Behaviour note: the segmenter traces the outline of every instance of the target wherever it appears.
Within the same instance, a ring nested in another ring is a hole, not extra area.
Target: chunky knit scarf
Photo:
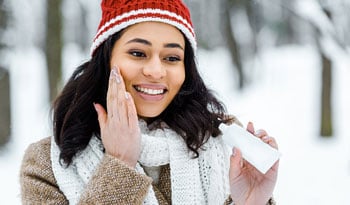
[[[193,158],[184,141],[178,134],[165,126],[151,131],[147,127],[146,122],[140,121],[140,125],[142,134],[141,139],[141,155],[138,163],[135,168],[138,173],[145,174],[142,166],[151,167],[169,164],[170,166],[172,204],[176,205],[209,204],[223,204],[227,198],[229,193],[228,171],[229,169],[229,154],[228,150],[224,144],[221,137],[213,138],[211,137],[200,152],[198,158]],[[51,144],[51,156],[53,172],[60,189],[65,195],[71,204],[77,204],[80,196],[85,186],[88,182],[103,156],[103,146],[100,140],[95,137],[92,137],[87,147],[74,158],[72,164],[67,168],[63,166],[59,163],[59,157],[60,151],[53,138]],[[147,195],[143,204],[158,204],[155,194],[151,186]]]

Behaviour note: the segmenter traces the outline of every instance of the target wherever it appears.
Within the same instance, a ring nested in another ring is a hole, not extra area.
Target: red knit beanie
[[[142,22],[149,21],[163,22],[171,25],[179,29],[186,37],[189,41],[194,51],[196,51],[196,42],[195,35],[190,16],[189,10],[181,0],[102,0],[101,4],[102,14],[102,18],[99,25],[97,33],[93,41],[90,53],[92,56],[97,48],[110,36],[131,25]]]

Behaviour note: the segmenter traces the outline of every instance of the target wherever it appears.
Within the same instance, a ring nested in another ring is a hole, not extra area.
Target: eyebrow
[[[139,38],[135,38],[133,39],[128,41],[126,44],[133,43],[139,43],[144,44],[150,46],[152,45],[152,43],[144,39]]]
[[[167,45],[166,43],[164,47],[169,48],[178,48],[182,50],[184,50],[184,49],[180,44],[176,43],[168,43]]]
[[[148,46],[152,46],[152,43],[150,41],[143,39],[139,38],[135,38],[133,39],[128,41],[126,44],[133,43],[138,43],[143,44]],[[163,45],[165,46],[163,47],[168,48],[178,48],[182,50],[184,50],[184,49],[180,44],[176,43],[168,43]]]

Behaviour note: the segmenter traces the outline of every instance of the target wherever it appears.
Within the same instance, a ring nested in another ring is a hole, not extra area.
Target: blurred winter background
[[[279,204],[287,205],[302,204],[309,205],[350,204],[350,133],[349,129],[350,99],[350,0],[186,0],[191,9],[200,48],[198,54],[200,71],[208,84],[226,104],[229,111],[237,116],[244,123],[253,121],[256,127],[266,129],[270,135],[276,137],[282,154],[279,177],[274,196]],[[52,134],[51,125],[50,103],[76,66],[89,59],[89,48],[100,18],[99,7],[99,0],[30,0],[0,0],[0,157],[0,204],[20,204],[19,169],[24,150],[31,143]]]

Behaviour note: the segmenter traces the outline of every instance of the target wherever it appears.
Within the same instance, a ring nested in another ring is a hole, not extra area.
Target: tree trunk
[[[61,81],[62,75],[61,68],[62,64],[61,60],[62,56],[62,25],[61,0],[50,0],[46,1],[47,5],[47,13],[46,36],[46,45],[45,50],[47,67],[48,71],[49,88],[50,96],[50,101],[53,101],[57,95],[58,91]]]
[[[91,39],[90,38],[87,31],[89,29],[86,21],[88,13],[87,9],[84,6],[85,2],[79,1],[79,10],[80,10],[79,14],[80,14],[79,18],[77,18],[77,26],[74,32],[75,34],[75,39],[79,46],[83,51],[85,51],[89,52],[90,45],[89,43]]]
[[[6,8],[5,5],[4,0],[0,0],[0,56],[2,50],[5,46],[3,42],[2,36],[4,32],[6,29],[8,22],[7,23],[8,19],[8,13],[5,8]],[[0,63],[2,63],[1,61]]]
[[[233,26],[232,28],[231,22],[230,7],[231,9],[230,3],[228,0],[226,3],[224,17],[225,15],[225,29],[227,45],[230,51],[232,61],[235,66],[236,70],[238,74],[239,86],[240,89],[244,88],[245,84],[245,78],[243,70],[243,68],[241,60],[241,55],[239,50],[239,46],[235,38],[234,33]]]
[[[244,5],[252,32],[253,37],[252,40],[252,44],[253,54],[256,54],[258,51],[258,41],[257,43],[258,33],[259,33],[262,26],[263,16],[262,14],[261,16],[261,11],[259,10],[261,6],[256,2],[254,1],[243,1]]]
[[[6,70],[0,67],[0,97],[1,95],[0,105],[0,147],[7,143],[9,141],[11,132],[10,125],[11,121],[10,96],[9,72]]]
[[[333,132],[332,121],[332,105],[331,101],[332,97],[332,65],[330,60],[326,56],[322,54],[322,82],[321,113],[321,130],[320,132],[321,136],[328,137],[332,136]]]
[[[321,120],[320,135],[324,137],[330,137],[333,135],[332,114],[332,64],[330,59],[325,55],[321,47],[320,52],[321,50],[322,64],[322,84],[321,105]],[[329,10],[324,8],[323,10],[327,16],[330,20],[332,19],[332,15],[330,11]]]
[[[294,17],[290,11],[285,8],[294,8],[294,1],[287,0],[283,0],[281,3],[285,6],[282,7],[282,17],[284,22],[283,26],[284,26],[282,34],[283,34],[282,39],[282,44],[292,44],[296,42],[296,36],[295,31],[293,27],[295,23],[294,21]]]
[[[0,60],[0,148],[4,145],[10,140],[11,130],[10,126],[11,120],[11,116],[10,91],[10,87],[9,74],[8,70],[3,68],[1,64],[2,63]],[[3,54],[1,53],[3,52],[5,47],[7,46],[2,43],[2,36],[4,31],[5,31],[8,24],[8,13],[5,8],[4,4],[4,0],[0,0],[0,58],[1,60]]]

